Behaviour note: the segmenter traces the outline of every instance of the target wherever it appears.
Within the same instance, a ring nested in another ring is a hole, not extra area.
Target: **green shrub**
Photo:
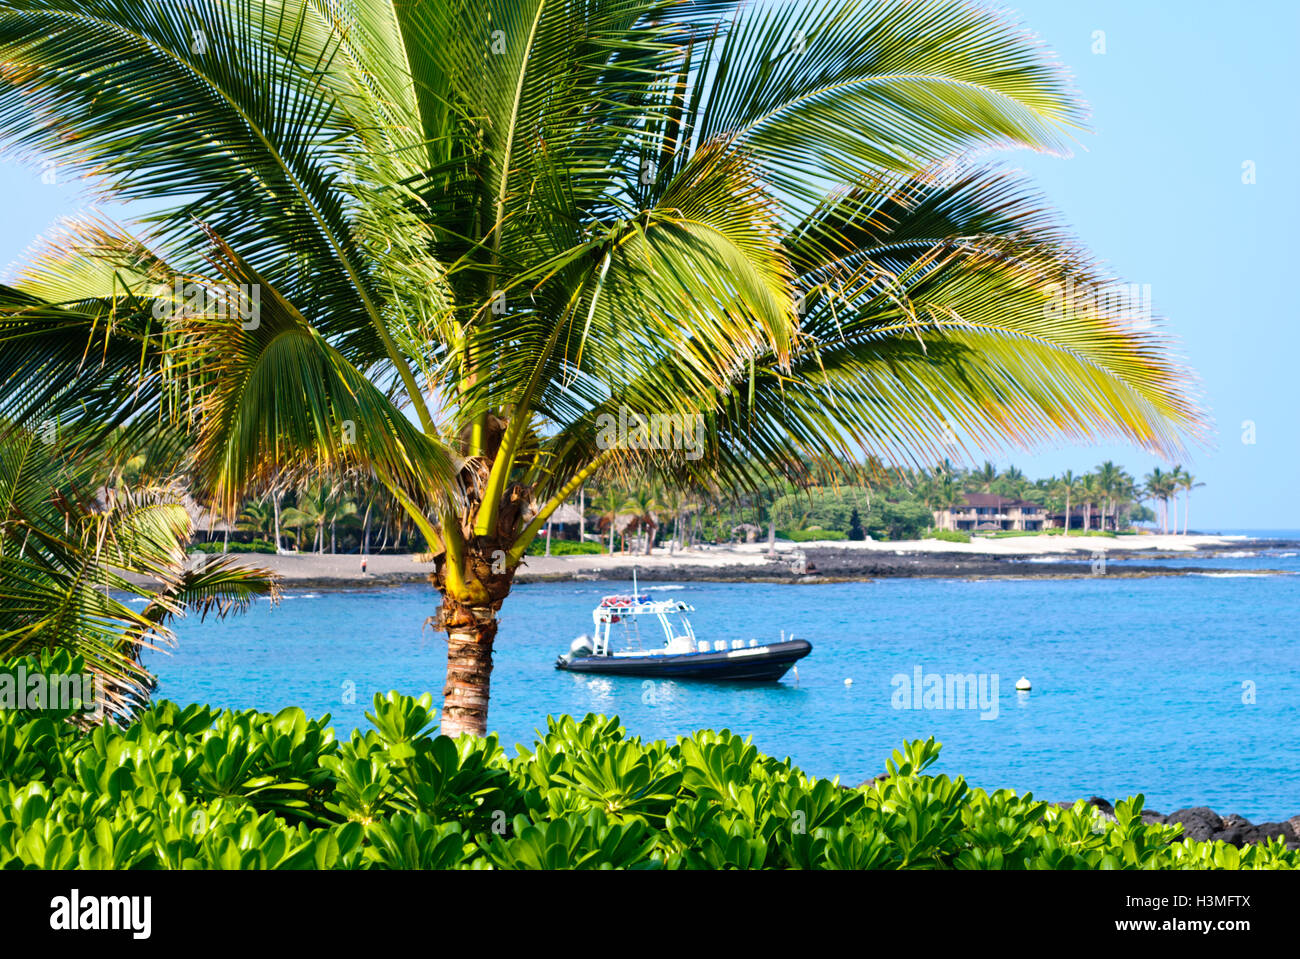
[[[876,498],[865,522],[867,534],[877,540],[912,540],[920,538],[933,522],[933,512],[921,502],[911,499],[896,501]]]
[[[495,738],[433,736],[436,713],[430,695],[414,698],[391,693],[374,699],[371,730],[340,743],[326,723],[291,708],[274,715],[156,702],[129,727],[101,726],[88,733],[49,716],[0,711],[0,868],[440,869],[639,868],[1239,869],[1300,867],[1300,856],[1280,840],[1239,850],[1221,842],[1179,842],[1183,827],[1142,823],[1142,796],[1118,803],[1111,823],[1082,801],[1065,810],[1004,789],[991,794],[929,771],[941,748],[933,739],[908,743],[886,761],[887,778],[852,788],[809,776],[724,729],[663,742],[630,737],[614,717],[550,718],[540,740],[509,758]]]
[[[195,551],[207,554],[219,554],[223,552],[236,553],[247,553],[276,554],[276,549],[273,543],[265,540],[257,539],[247,543],[232,541],[227,544],[220,541],[200,541],[191,543],[188,549],[193,552]]]
[[[924,538],[948,542],[968,543],[972,541],[969,533],[961,531],[938,529],[932,529],[926,532]]]
[[[868,505],[871,499],[871,492],[863,487],[846,486],[838,488],[816,487],[782,496],[775,500],[771,508],[777,527],[787,529],[813,527],[847,533],[850,527],[852,514],[856,508],[864,516],[868,514]]]
[[[903,491],[891,492],[889,496],[873,495],[866,488],[847,486],[838,489],[818,487],[779,497],[772,506],[772,514],[778,527],[786,531],[787,538],[800,542],[792,533],[799,528],[816,528],[843,533],[842,537],[818,536],[823,539],[844,539],[853,530],[855,513],[858,518],[857,531],[878,540],[917,539],[933,522],[933,514],[929,508]]]
[[[550,552],[552,556],[579,555],[587,555],[602,554],[606,552],[605,548],[599,543],[552,539]],[[541,536],[534,540],[529,546],[526,552],[531,556],[543,556],[546,552],[545,537]]]

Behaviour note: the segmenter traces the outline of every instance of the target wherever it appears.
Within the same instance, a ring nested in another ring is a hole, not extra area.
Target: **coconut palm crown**
[[[0,12],[0,133],[11,146],[42,152],[120,201],[147,201],[150,212],[130,230],[94,217],[72,222],[38,251],[3,297],[0,420],[57,417],[180,437],[195,495],[233,511],[240,496],[296,472],[363,473],[400,501],[429,541],[449,646],[442,732],[484,732],[497,616],[526,550],[552,512],[595,475],[655,472],[666,485],[745,484],[755,469],[795,479],[820,456],[929,461],[964,449],[999,450],[1053,438],[1124,440],[1174,455],[1202,432],[1202,414],[1159,326],[1064,292],[1111,283],[1014,172],[978,160],[987,151],[1018,147],[1062,153],[1085,117],[1064,73],[1033,37],[1003,15],[957,0],[819,0],[765,5],[694,0],[7,0]]]

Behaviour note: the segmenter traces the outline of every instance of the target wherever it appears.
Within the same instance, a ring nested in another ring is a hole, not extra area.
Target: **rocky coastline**
[[[1127,547],[1112,540],[1098,540],[1096,545],[1074,542],[1050,551],[1020,551],[1016,541],[1004,541],[985,549],[931,541],[903,543],[845,544],[778,544],[778,559],[770,560],[764,543],[741,547],[706,547],[672,555],[659,548],[651,558],[634,554],[527,557],[516,574],[516,583],[605,581],[628,582],[636,575],[644,582],[696,582],[808,584],[869,581],[892,578],[1057,579],[1098,577],[1133,578],[1198,574],[1275,575],[1285,570],[1228,568],[1211,565],[1189,567],[1179,561],[1238,557],[1249,551],[1265,555],[1300,551],[1300,542],[1242,540],[1227,545],[1205,543],[1181,550]],[[375,554],[367,557],[367,570],[362,572],[358,554],[251,554],[231,554],[238,562],[266,567],[278,574],[284,589],[380,589],[404,584],[428,582],[433,564],[419,562],[412,554]]]
[[[1239,848],[1249,844],[1268,843],[1280,836],[1288,849],[1300,849],[1300,815],[1293,816],[1284,821],[1255,824],[1236,814],[1222,816],[1208,807],[1187,807],[1166,815],[1144,807],[1141,813],[1142,822],[1149,824],[1171,825],[1180,824],[1184,827],[1181,840],[1221,841]],[[1094,795],[1085,802],[1094,808],[1100,817],[1113,822],[1117,820],[1112,802]],[[860,784],[858,788],[866,787],[888,779],[888,774],[881,774]],[[1073,802],[1055,802],[1055,806],[1062,809],[1074,808]]]
[[[820,583],[868,581],[887,578],[1046,579],[1084,578],[1102,575],[1121,578],[1237,573],[1243,571],[1216,567],[1190,567],[1169,563],[1167,559],[1214,558],[1218,550],[1198,551],[1157,557],[1143,550],[1108,549],[1103,564],[1090,552],[1047,556],[1027,556],[964,552],[960,553],[867,550],[820,545],[802,549],[805,561],[802,569],[785,556],[773,561],[710,565],[681,564],[649,570],[630,555],[625,563],[584,566],[578,557],[564,569],[534,570],[525,563],[516,576],[516,582],[631,581],[634,569],[643,581],[666,579],[676,582]],[[1243,543],[1238,550],[1278,549],[1299,544]],[[1282,570],[1263,569],[1247,571],[1253,575],[1276,575]]]
[[[1270,842],[1280,836],[1290,850],[1300,848],[1300,814],[1284,821],[1255,824],[1237,814],[1222,816],[1207,807],[1187,807],[1166,815],[1144,808],[1141,815],[1144,822],[1170,825],[1181,824],[1184,830],[1184,838],[1201,841],[1221,841],[1240,848],[1249,844]],[[1086,801],[1106,819],[1115,820],[1113,805],[1105,799],[1095,796]],[[1068,809],[1074,804],[1062,802],[1055,805]]]

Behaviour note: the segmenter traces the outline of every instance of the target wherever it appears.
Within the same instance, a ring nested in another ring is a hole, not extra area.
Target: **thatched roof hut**
[[[201,506],[188,492],[183,495],[182,504],[189,516],[196,534],[203,534],[209,537],[235,531],[234,524],[219,518],[214,510]]]

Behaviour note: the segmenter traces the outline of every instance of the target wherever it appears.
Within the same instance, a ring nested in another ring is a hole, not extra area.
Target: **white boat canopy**
[[[656,652],[671,653],[695,652],[697,647],[695,634],[687,614],[695,610],[689,604],[674,600],[651,600],[637,594],[606,596],[592,613],[595,627],[592,652],[596,655],[610,655],[611,632],[617,625],[627,653],[639,655]],[[660,648],[653,643],[656,632],[651,625],[649,636],[642,638],[641,627],[642,617],[651,617],[657,621],[664,641]]]

